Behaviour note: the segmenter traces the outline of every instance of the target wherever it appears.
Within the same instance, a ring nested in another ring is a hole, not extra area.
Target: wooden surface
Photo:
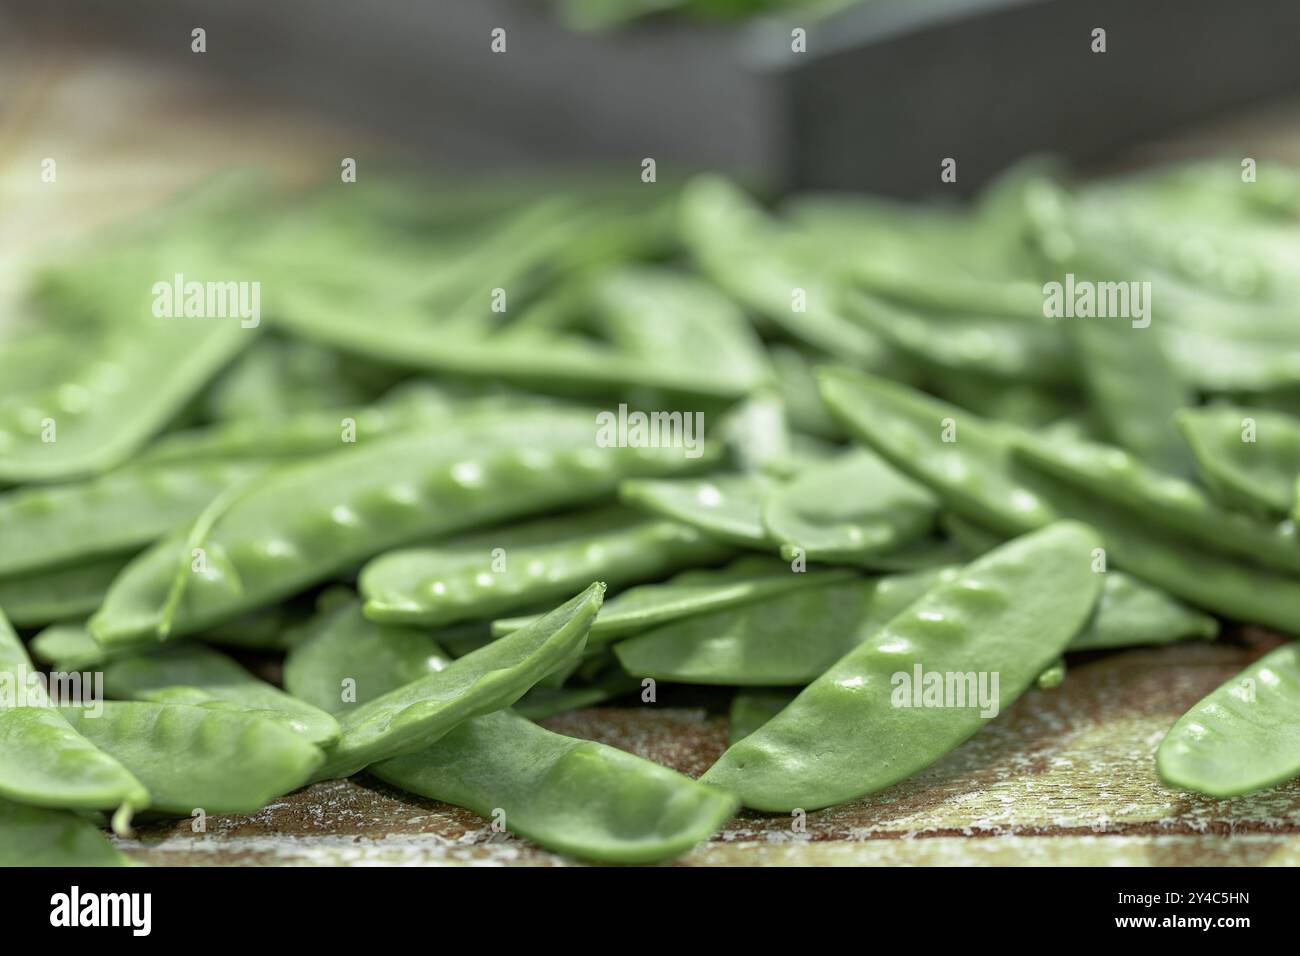
[[[789,817],[744,813],[709,843],[679,862],[690,865],[923,864],[1295,864],[1300,862],[1300,781],[1255,796],[1220,802],[1168,791],[1154,777],[1153,750],[1173,722],[1196,700],[1270,646],[1274,639],[1246,633],[1217,645],[1200,643],[1074,660],[1062,688],[1030,693],[957,751],[907,782],[860,802],[809,815],[805,832],[794,832]],[[336,172],[339,156],[358,154],[357,138],[278,115],[264,105],[231,104],[222,93],[153,73],[149,68],[74,52],[0,56],[0,305],[32,253],[152,202],[220,167],[256,161],[291,177]],[[248,817],[212,818],[205,834],[191,833],[189,821],[148,825],[120,844],[135,860],[159,864],[431,864],[556,865],[572,863],[510,836],[494,835],[475,814],[405,795],[363,777],[313,786]],[[726,717],[673,701],[674,688],[661,686],[659,703],[581,711],[546,722],[554,730],[609,743],[697,776],[725,746]],[[1262,123],[1278,153],[1294,151],[1293,111],[1289,124]],[[59,157],[58,186],[39,183],[39,163],[43,156]],[[1246,134],[1233,125],[1233,141]]]

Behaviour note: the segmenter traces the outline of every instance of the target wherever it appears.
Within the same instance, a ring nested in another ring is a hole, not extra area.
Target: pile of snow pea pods
[[[548,849],[592,861],[629,863],[669,861],[716,834],[738,811],[809,812],[883,790],[945,756],[1030,689],[1069,681],[1068,654],[1216,638],[1225,621],[1274,631],[1277,646],[1186,712],[1156,750],[1162,785],[1228,799],[1300,776],[1300,646],[1283,638],[1300,632],[1300,332],[1300,173],[1264,163],[1249,182],[1225,159],[1082,183],[1040,161],[1012,169],[968,206],[803,195],[770,204],[715,175],[670,184],[429,182],[398,174],[286,194],[245,173],[222,177],[142,218],[34,261],[22,307],[0,327],[0,864],[127,862],[110,838],[156,818],[250,813],[312,782],[368,774],[405,791],[465,807]],[[699,781],[616,748],[546,730],[546,718],[588,706],[670,707],[675,684],[714,687],[730,701],[730,746]],[[212,314],[158,315],[156,285],[181,278],[260,285],[260,322]],[[1145,305],[1122,315],[1050,315],[1048,287],[1141,285]],[[704,422],[701,442],[601,441],[602,422],[631,410]],[[899,674],[995,677],[987,706],[899,699]],[[74,674],[103,694],[69,701],[57,676]]]

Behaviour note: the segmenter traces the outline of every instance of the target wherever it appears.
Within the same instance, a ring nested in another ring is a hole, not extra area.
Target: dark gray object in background
[[[1025,153],[1049,151],[1086,161],[1196,120],[1300,87],[1300,59],[1292,48],[1300,30],[1300,3],[1283,0],[870,0],[821,22],[759,22],[721,26],[665,17],[606,34],[575,33],[562,26],[542,0],[275,0],[137,0],[131,3],[49,0],[39,5],[5,0],[5,12],[27,42],[95,39],[131,48],[375,128],[449,166],[537,168],[561,163],[624,164],[636,176],[641,158],[653,155],[663,176],[683,167],[730,170],[789,188],[857,188],[906,197],[940,191],[941,159],[958,159],[958,192],[969,192]],[[189,53],[190,30],[199,25],[208,31],[208,53]],[[790,27],[807,26],[808,53],[790,52]],[[507,30],[507,54],[490,52],[490,30]],[[1106,29],[1108,53],[1091,53],[1091,30]]]

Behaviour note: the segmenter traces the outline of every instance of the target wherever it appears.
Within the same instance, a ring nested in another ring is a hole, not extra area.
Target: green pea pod
[[[740,558],[724,568],[684,572],[662,583],[641,585],[622,592],[604,604],[590,631],[589,646],[599,646],[617,638],[648,630],[669,622],[745,604],[804,588],[818,588],[858,577],[857,572],[847,569],[831,569],[794,572],[789,565],[775,559],[755,555]],[[537,619],[533,616],[503,619],[493,622],[492,633],[498,635],[511,633]]]
[[[41,806],[74,809],[119,810],[114,825],[124,830],[132,812],[150,805],[150,793],[121,763],[78,732],[57,711],[18,639],[0,612],[0,797]]]
[[[1196,486],[1153,469],[1120,448],[1082,441],[1042,440],[1023,435],[1015,440],[1017,458],[1032,463],[1033,467],[1124,508],[1132,509],[1135,515],[1215,549],[1293,574],[1300,573],[1300,540],[1291,526],[1274,526],[1219,508]]]
[[[420,631],[377,623],[363,616],[360,602],[352,599],[324,613],[308,627],[308,635],[289,650],[284,663],[284,687],[297,698],[330,713],[341,715],[404,685],[443,670],[450,665],[451,659],[432,638]]]
[[[822,588],[806,588],[736,608],[688,618],[620,642],[614,649],[621,665],[631,675],[681,683],[748,686],[801,685],[811,682],[849,651],[953,571],[929,571],[835,584]]]
[[[728,747],[756,731],[788,706],[798,693],[798,689],[745,689],[737,692],[733,698],[728,713]]]
[[[281,724],[315,745],[326,747],[339,737],[339,725],[327,712],[292,696],[251,674],[235,661],[216,650],[196,643],[187,644],[110,660],[103,665],[106,692],[113,698],[218,707],[230,706],[251,712]]]
[[[813,369],[814,359],[795,348],[774,342],[769,348],[769,357],[774,369],[778,391],[782,398],[792,427],[802,432],[827,440],[840,440],[844,435],[838,423],[830,415],[821,399]]]
[[[598,576],[614,587],[656,578],[689,565],[717,563],[732,551],[686,524],[649,518],[625,508],[611,507],[504,528],[436,546],[398,550],[376,557],[362,569],[359,580],[366,616],[379,622],[436,625],[493,617],[503,612],[543,604],[570,593]]]
[[[245,710],[138,701],[108,701],[98,716],[85,708],[60,708],[71,724],[97,746],[121,762],[146,785],[151,796],[150,810],[186,815],[199,808],[208,814],[257,812],[271,800],[304,785],[324,759],[321,750],[282,724]]]
[[[98,827],[86,819],[71,812],[21,804],[0,799],[0,867],[118,867],[131,865],[129,860],[108,841]]]
[[[129,557],[111,555],[53,568],[41,569],[0,578],[0,603],[17,627],[37,627],[56,622],[83,618],[94,612],[102,603],[112,583],[129,561]]]
[[[1300,776],[1300,643],[1292,642],[1275,649],[1209,694],[1179,719],[1159,745],[1155,764],[1162,780],[1169,785],[1223,799],[1253,792]]]
[[[151,466],[131,466],[88,481],[45,488],[23,488],[0,495],[0,524],[7,546],[0,554],[0,576],[83,563],[94,557],[127,557],[144,546],[193,520],[212,499],[228,486],[242,482],[265,470],[264,465],[215,461]]]
[[[825,403],[856,439],[865,443],[900,471],[927,486],[960,515],[1002,533],[1014,536],[1049,523],[1054,517],[1050,509],[1010,474],[1011,458],[1010,429],[927,396],[908,387],[843,369],[821,369],[818,378]]]
[[[762,522],[763,503],[778,484],[772,478],[756,473],[742,474],[721,474],[695,479],[661,480],[628,480],[619,485],[619,496],[623,502],[661,516],[693,526],[721,541],[749,547],[765,548],[773,544]]]
[[[592,706],[640,689],[640,682],[616,669],[599,677],[589,684],[553,688],[539,684],[526,693],[512,708],[514,712],[534,721],[540,721],[552,716]]]
[[[526,628],[465,655],[444,668],[364,703],[345,714],[342,721],[343,733],[319,779],[349,776],[373,763],[427,746],[463,721],[510,706],[546,675],[568,666],[582,655],[588,630],[602,603],[604,584],[594,583],[586,590]]]
[[[1091,552],[1100,542],[1089,528],[1073,523],[1059,523],[1010,542],[964,568],[955,578],[934,588],[832,666],[771,721],[727,750],[702,779],[739,795],[746,806],[771,811],[811,810],[850,800],[897,783],[948,753],[1024,692],[1060,654],[1091,611],[1101,589],[1101,576],[1091,570]],[[962,695],[922,695],[933,687],[921,670],[940,676],[940,688],[961,689]],[[976,702],[964,695],[986,680]]]
[[[1300,419],[1272,410],[1229,406],[1208,406],[1180,411],[1175,419],[1197,462],[1200,476],[1226,506],[1274,517],[1289,516],[1297,502],[1296,481],[1300,473]]]
[[[278,470],[232,496],[223,509],[207,516],[208,529],[197,526],[184,539],[168,537],[133,561],[122,573],[90,624],[93,635],[104,644],[147,643],[156,638],[194,633],[297,592],[378,553],[422,537],[453,532],[581,502],[612,491],[625,476],[680,471],[696,465],[677,449],[595,447],[596,416],[576,411],[545,410],[523,421],[511,417],[451,436],[392,437]]]
[[[371,766],[371,772],[389,783],[418,794],[462,806],[493,819],[503,812],[506,828],[547,848],[586,859],[614,863],[650,863],[674,858],[710,837],[735,814],[739,802],[731,795],[619,749],[550,732],[507,710],[466,721],[426,749]]]
[[[761,515],[769,537],[782,543],[781,552],[786,561],[802,554],[808,561],[859,564],[864,557],[893,552],[925,536],[934,526],[938,503],[926,488],[899,473],[875,454],[859,449],[807,468],[768,496]]]
[[[846,315],[920,363],[957,374],[976,372],[1008,380],[1054,385],[1071,382],[1075,377],[1074,362],[1062,332],[1041,318],[1021,318],[940,310],[917,305],[892,303],[858,288],[843,296],[843,308]]]

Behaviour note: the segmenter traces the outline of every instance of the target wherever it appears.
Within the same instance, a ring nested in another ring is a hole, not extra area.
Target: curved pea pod
[[[611,492],[622,478],[637,474],[662,474],[695,466],[679,449],[595,448],[596,415],[556,409],[523,421],[507,418],[452,436],[392,437],[278,470],[244,489],[186,536],[165,539],[133,561],[123,572],[90,624],[93,635],[104,644],[147,642],[156,637],[194,633],[297,592],[378,553],[433,534],[450,533],[579,502]],[[521,447],[506,444],[511,434]]]
[[[931,492],[900,473],[875,454],[861,449],[846,453],[828,462],[811,465],[768,496],[761,515],[769,536],[782,543],[781,554],[788,560],[802,554],[808,561],[857,564],[865,557],[895,551],[926,535],[934,526],[938,505]]]
[[[117,850],[92,822],[72,812],[27,805],[0,799],[0,867],[114,867],[131,865],[129,859]]]
[[[1011,437],[1014,431],[904,386],[844,369],[821,369],[818,380],[827,406],[853,436],[867,445],[897,469],[928,487],[951,509],[998,532],[1014,536],[1054,521],[1052,510],[1011,474]]]
[[[1156,765],[1161,779],[1169,785],[1219,798],[1242,795],[1278,784],[1300,775],[1300,644],[1292,642],[1275,649],[1201,700],[1179,719],[1157,748]]]
[[[1031,463],[1033,467],[1121,507],[1131,509],[1136,516],[1215,549],[1294,574],[1300,572],[1300,540],[1292,527],[1274,527],[1241,514],[1222,510],[1194,485],[1155,470],[1121,449],[1096,443],[1060,440],[1046,441],[1023,435],[1015,440],[1017,459]]]
[[[45,388],[0,400],[0,482],[48,481],[102,472],[126,460],[183,407],[214,374],[257,337],[255,328],[241,328],[239,319],[158,318],[151,315],[150,283],[173,275],[174,267],[141,274],[138,301],[119,303],[123,310],[134,308],[139,319],[111,327],[93,349],[86,349],[87,361],[75,365]],[[208,271],[201,266],[192,276]]]
[[[1297,502],[1296,482],[1300,472],[1300,421],[1293,416],[1271,410],[1226,406],[1209,406],[1182,410],[1174,418],[1196,460],[1201,478],[1227,506],[1275,517],[1290,515]]]
[[[442,670],[402,686],[349,711],[342,719],[343,732],[319,778],[348,776],[377,761],[416,750],[431,743],[465,720],[508,707],[547,675],[570,666],[582,656],[588,630],[601,604],[605,586],[596,582],[580,594],[527,627],[458,658]]]
[[[366,616],[379,622],[436,625],[488,618],[525,606],[538,606],[573,592],[598,576],[614,587],[660,577],[688,565],[716,563],[733,552],[687,524],[650,518],[625,508],[611,507],[504,528],[442,545],[389,552],[367,563],[358,579]]]
[[[340,731],[338,724],[329,713],[301,700],[254,676],[232,659],[216,650],[194,643],[108,660],[103,664],[105,693],[114,698],[215,707],[231,707],[251,712],[282,725],[318,746],[325,747],[338,738]]]
[[[619,486],[619,496],[624,503],[692,526],[720,540],[742,546],[765,548],[773,544],[762,523],[762,508],[767,497],[778,484],[775,480],[760,473],[720,474],[699,478],[668,480],[627,480]]]
[[[788,706],[798,693],[798,689],[772,688],[738,690],[732,700],[728,713],[728,746],[732,745],[756,731]]]
[[[1300,633],[1300,578],[1239,561],[1205,548],[1189,537],[1165,530],[1154,533],[1143,525],[1131,509],[1119,507],[1099,495],[1086,493],[1073,485],[1034,467],[1035,463],[1025,459],[1015,472],[1040,500],[1047,502],[1062,515],[1086,521],[1104,536],[1107,552],[1117,564],[1134,576],[1196,606],[1236,620],[1257,623],[1290,633]]]
[[[822,588],[806,588],[732,609],[688,618],[622,641],[613,648],[623,669],[632,675],[682,683],[749,686],[802,685],[814,680],[838,659],[952,572],[936,570],[835,584]]]
[[[95,611],[102,603],[112,583],[129,561],[129,557],[112,555],[83,562],[0,577],[0,607],[7,611],[13,623],[19,627],[36,627],[62,621],[84,618]]]
[[[849,569],[828,569],[794,572],[788,564],[775,559],[755,555],[742,557],[723,568],[683,572],[661,583],[640,585],[621,592],[604,604],[590,631],[588,646],[595,646],[676,620],[737,606],[805,588],[815,588],[856,578],[859,572]],[[511,633],[536,620],[535,616],[500,619],[492,623],[492,634],[499,635]]]
[[[811,810],[850,800],[900,781],[948,753],[1024,692],[1056,660],[1092,610],[1103,582],[1089,564],[1098,538],[1085,526],[1065,521],[1012,541],[964,568],[952,581],[938,585],[848,653],[763,727],[728,749],[702,779],[739,795],[746,806],[770,811]],[[939,695],[925,673],[940,675]]]
[[[142,784],[122,764],[76,731],[53,706],[45,684],[34,679],[36,674],[20,641],[0,612],[0,796],[41,806],[75,809],[119,810],[115,825],[124,829],[131,813],[148,805],[151,797]]]
[[[339,715],[409,683],[444,670],[452,660],[433,639],[421,631],[373,622],[363,615],[360,601],[350,600],[327,612],[310,625],[308,635],[289,650],[284,663],[284,684],[289,693],[327,712]]]
[[[894,303],[856,288],[842,298],[844,314],[921,363],[955,373],[977,372],[1011,380],[1049,384],[1073,382],[1077,372],[1063,332],[1042,319],[950,311],[908,303]]]
[[[187,816],[198,808],[208,813],[253,813],[271,800],[305,785],[324,758],[319,749],[283,724],[241,709],[139,701],[107,701],[98,717],[84,708],[60,708],[73,727],[128,768],[147,788],[151,797],[150,810]]]
[[[232,484],[240,483],[265,470],[263,465],[219,461],[148,466],[131,466],[85,482],[48,487],[23,488],[0,495],[0,533],[7,545],[0,553],[0,576],[71,564],[84,564],[88,559],[105,556],[127,557],[144,546],[193,520],[211,500]]]
[[[389,783],[420,795],[462,806],[486,817],[503,811],[506,828],[546,848],[590,860],[614,863],[650,863],[674,858],[714,835],[739,809],[736,797],[611,746],[555,734],[507,710],[466,721],[429,748],[371,766],[371,772]]]

